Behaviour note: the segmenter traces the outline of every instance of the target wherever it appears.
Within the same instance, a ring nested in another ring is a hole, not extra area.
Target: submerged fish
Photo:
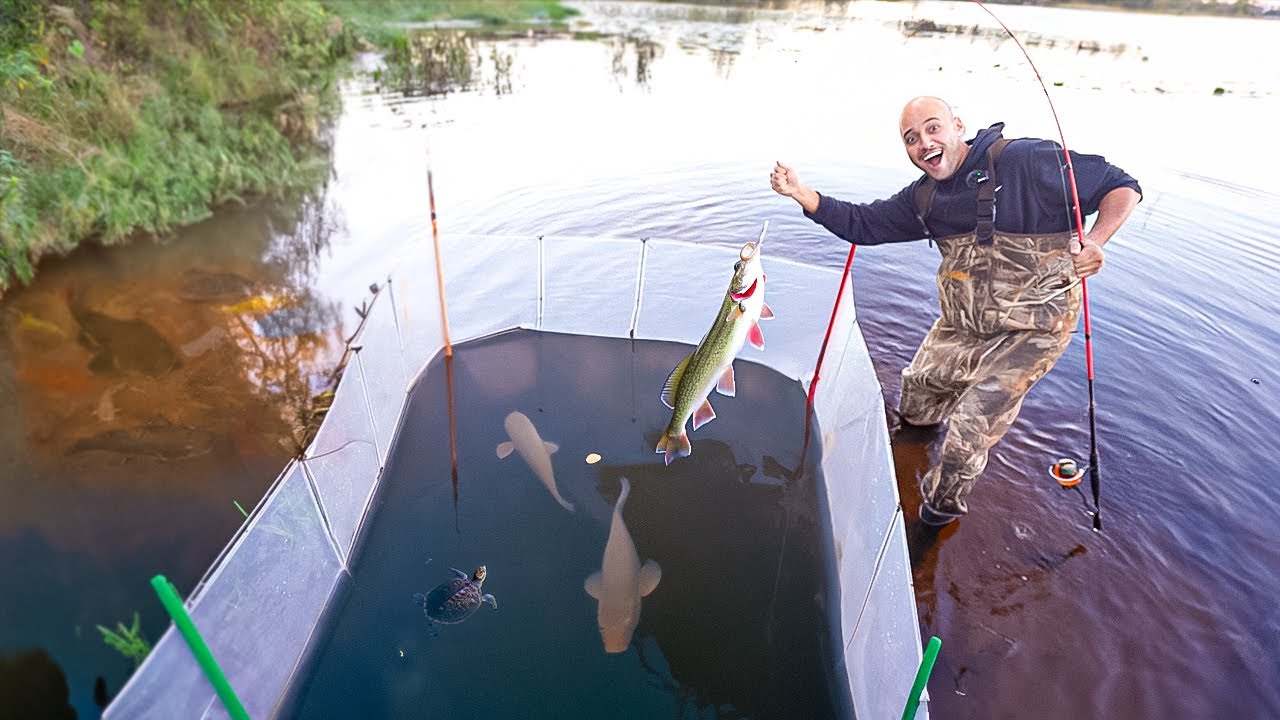
[[[630,488],[628,478],[622,477],[621,492],[613,510],[610,531],[603,556],[602,569],[589,576],[584,583],[584,589],[592,597],[598,600],[597,620],[606,653],[620,653],[627,650],[640,617],[641,598],[650,594],[661,581],[661,569],[655,561],[650,560],[641,565],[636,548],[623,520],[623,507],[629,496]]]
[[[558,493],[550,456],[559,448],[555,443],[544,441],[528,417],[517,411],[513,411],[504,419],[504,427],[511,440],[500,443],[496,449],[498,458],[506,458],[514,450],[521,456],[546,487],[557,502],[568,511],[573,512],[575,507]]]
[[[675,456],[685,457],[691,454],[691,445],[685,430],[686,423],[692,417],[694,431],[716,416],[708,398],[712,389],[731,397],[737,393],[732,361],[747,340],[758,349],[764,349],[764,339],[757,321],[774,317],[773,313],[764,301],[765,275],[762,268],[761,251],[767,222],[757,242],[745,244],[734,267],[734,274],[715,320],[695,350],[678,365],[669,376],[662,391],[662,402],[674,412],[656,447],[656,452],[665,454],[665,463],[669,465]]]

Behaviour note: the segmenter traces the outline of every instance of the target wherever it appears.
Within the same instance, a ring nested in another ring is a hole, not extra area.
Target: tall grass
[[[313,161],[319,115],[338,106],[332,79],[340,60],[351,53],[353,37],[338,17],[313,0],[117,0],[113,3],[74,1],[58,6],[32,0],[0,0],[0,261],[0,292],[14,281],[30,281],[40,256],[67,251],[86,239],[115,244],[138,231],[160,232],[204,218],[219,202],[268,193],[282,193],[314,184],[322,165]]]

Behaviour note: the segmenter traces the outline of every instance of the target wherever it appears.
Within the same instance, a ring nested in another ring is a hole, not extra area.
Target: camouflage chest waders
[[[1080,315],[1081,291],[1070,251],[1072,232],[1038,235],[1013,235],[994,232],[994,160],[1005,143],[989,151],[988,173],[979,180],[978,227],[972,234],[935,239],[943,257],[937,276],[941,314],[902,374],[902,395],[898,410],[903,420],[918,426],[950,421],[936,460],[921,481],[921,519],[939,525],[967,513],[966,499],[987,463],[989,450],[1010,428],[1029,389],[1048,372],[1067,347]],[[922,218],[927,214],[929,198],[923,192],[917,196]]]

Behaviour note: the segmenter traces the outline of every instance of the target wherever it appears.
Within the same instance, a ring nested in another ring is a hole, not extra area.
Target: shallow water
[[[352,81],[333,136],[333,178],[308,202],[226,211],[162,244],[89,251],[43,266],[37,283],[4,299],[0,357],[0,433],[0,452],[15,460],[0,470],[0,586],[24,588],[0,599],[0,655],[44,647],[66,675],[76,709],[90,716],[95,675],[117,690],[131,664],[102,644],[93,625],[128,621],[136,609],[153,641],[165,625],[146,578],[163,571],[186,593],[240,523],[233,501],[255,502],[288,456],[296,427],[358,318],[355,311],[397,247],[430,239],[425,170],[429,149],[441,231],[448,233],[661,237],[739,247],[769,219],[771,253],[838,268],[849,250],[767,187],[773,161],[787,161],[815,188],[855,201],[887,196],[915,178],[896,140],[896,115],[907,97],[928,92],[948,97],[971,130],[1005,120],[1007,136],[1057,136],[1045,95],[1014,45],[989,32],[910,34],[900,22],[993,26],[973,3],[792,3],[765,11],[639,4],[584,3],[583,27],[616,32],[597,40],[547,36],[480,44],[474,86],[439,96],[406,96]],[[1258,131],[1280,110],[1280,69],[1255,57],[1280,41],[1280,23],[994,5],[1030,47],[1072,148],[1103,154],[1141,180],[1145,200],[1107,249],[1107,267],[1091,284],[1104,533],[1091,533],[1079,497],[1049,481],[1045,470],[1057,457],[1089,455],[1083,339],[1033,391],[971,498],[972,513],[928,555],[915,577],[922,632],[945,642],[930,684],[932,712],[945,718],[1045,717],[1266,717],[1280,715],[1280,663],[1268,649],[1280,632],[1280,552],[1267,533],[1280,515],[1274,467],[1280,398],[1276,231],[1280,190]],[[860,321],[890,405],[897,401],[898,376],[936,314],[935,249],[917,243],[859,250],[853,271]],[[134,371],[91,372],[92,351],[78,341],[68,289],[101,314],[146,322],[179,353],[180,365],[157,377]],[[295,324],[257,323],[268,307],[220,308],[286,290],[304,317]],[[911,507],[910,475],[920,462],[900,448],[905,502]],[[423,574],[448,564],[432,547]],[[320,332],[271,339],[280,326]],[[66,454],[82,440],[110,448]]]
[[[658,402],[636,402],[638,388],[657,388],[689,349],[682,345],[516,331],[456,346],[453,361],[457,471],[451,469],[446,366],[439,358],[417,383],[348,581],[318,632],[321,647],[302,674],[307,678],[286,717],[680,717],[829,718],[848,716],[844,678],[832,675],[842,656],[833,610],[838,606],[829,530],[824,525],[812,445],[802,474],[785,469],[802,466],[805,395],[800,384],[747,361],[737,362],[738,397],[714,397],[718,417],[691,435],[693,454],[668,466],[654,459],[653,442],[669,416]],[[662,568],[660,584],[642,600],[639,624],[625,652],[605,653],[597,626],[597,602],[584,591],[583,580],[599,569],[623,476],[632,487],[622,515],[641,562],[652,559]],[[483,590],[496,596],[497,610],[485,604],[459,624],[430,625],[411,597],[453,577],[450,566],[470,572],[479,564],[488,568]],[[517,454],[498,459],[494,447],[508,439],[502,420],[513,410],[526,414],[542,439],[559,446],[551,457],[556,488],[573,511],[561,506]],[[603,457],[596,465],[585,460],[591,452]],[[494,383],[496,369],[510,379]]]

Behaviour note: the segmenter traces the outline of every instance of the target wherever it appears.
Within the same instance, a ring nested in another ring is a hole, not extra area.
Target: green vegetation
[[[470,20],[487,32],[500,32],[526,22],[555,23],[577,13],[552,0],[482,0],[414,2],[395,0],[65,0],[0,0],[0,294],[15,281],[29,282],[40,257],[68,252],[86,239],[113,245],[138,232],[159,233],[206,218],[218,204],[312,188],[320,180],[327,161],[320,151],[321,128],[339,105],[333,78],[358,46],[384,49],[405,84],[428,89],[449,81],[436,66],[423,66],[422,55],[456,54],[468,44],[454,36],[425,43],[411,38],[411,24],[444,19]]]
[[[562,30],[565,20],[579,14],[578,10],[563,6],[555,0],[429,0],[423,3],[404,0],[324,0],[326,5],[344,18],[358,36],[384,51],[383,67],[375,72],[375,78],[384,88],[408,94],[437,94],[473,86],[480,65],[487,59],[478,56],[474,41],[476,35],[495,37],[524,33],[532,25]],[[487,60],[494,68],[496,92],[510,92],[510,58],[495,50]]]
[[[0,0],[0,292],[15,279],[29,281],[40,256],[67,252],[85,239],[117,244],[135,231],[160,232],[205,218],[217,204],[254,195],[284,192],[313,185],[323,166],[314,153],[320,122],[338,103],[331,83],[338,60],[349,55],[354,40],[339,19],[314,0],[69,0],[62,6],[35,0]]]
[[[121,622],[117,622],[116,629],[112,630],[101,625],[97,626],[106,644],[134,662],[135,667],[141,664],[151,650],[150,642],[141,634],[139,613],[134,612],[132,625],[128,628]]]

